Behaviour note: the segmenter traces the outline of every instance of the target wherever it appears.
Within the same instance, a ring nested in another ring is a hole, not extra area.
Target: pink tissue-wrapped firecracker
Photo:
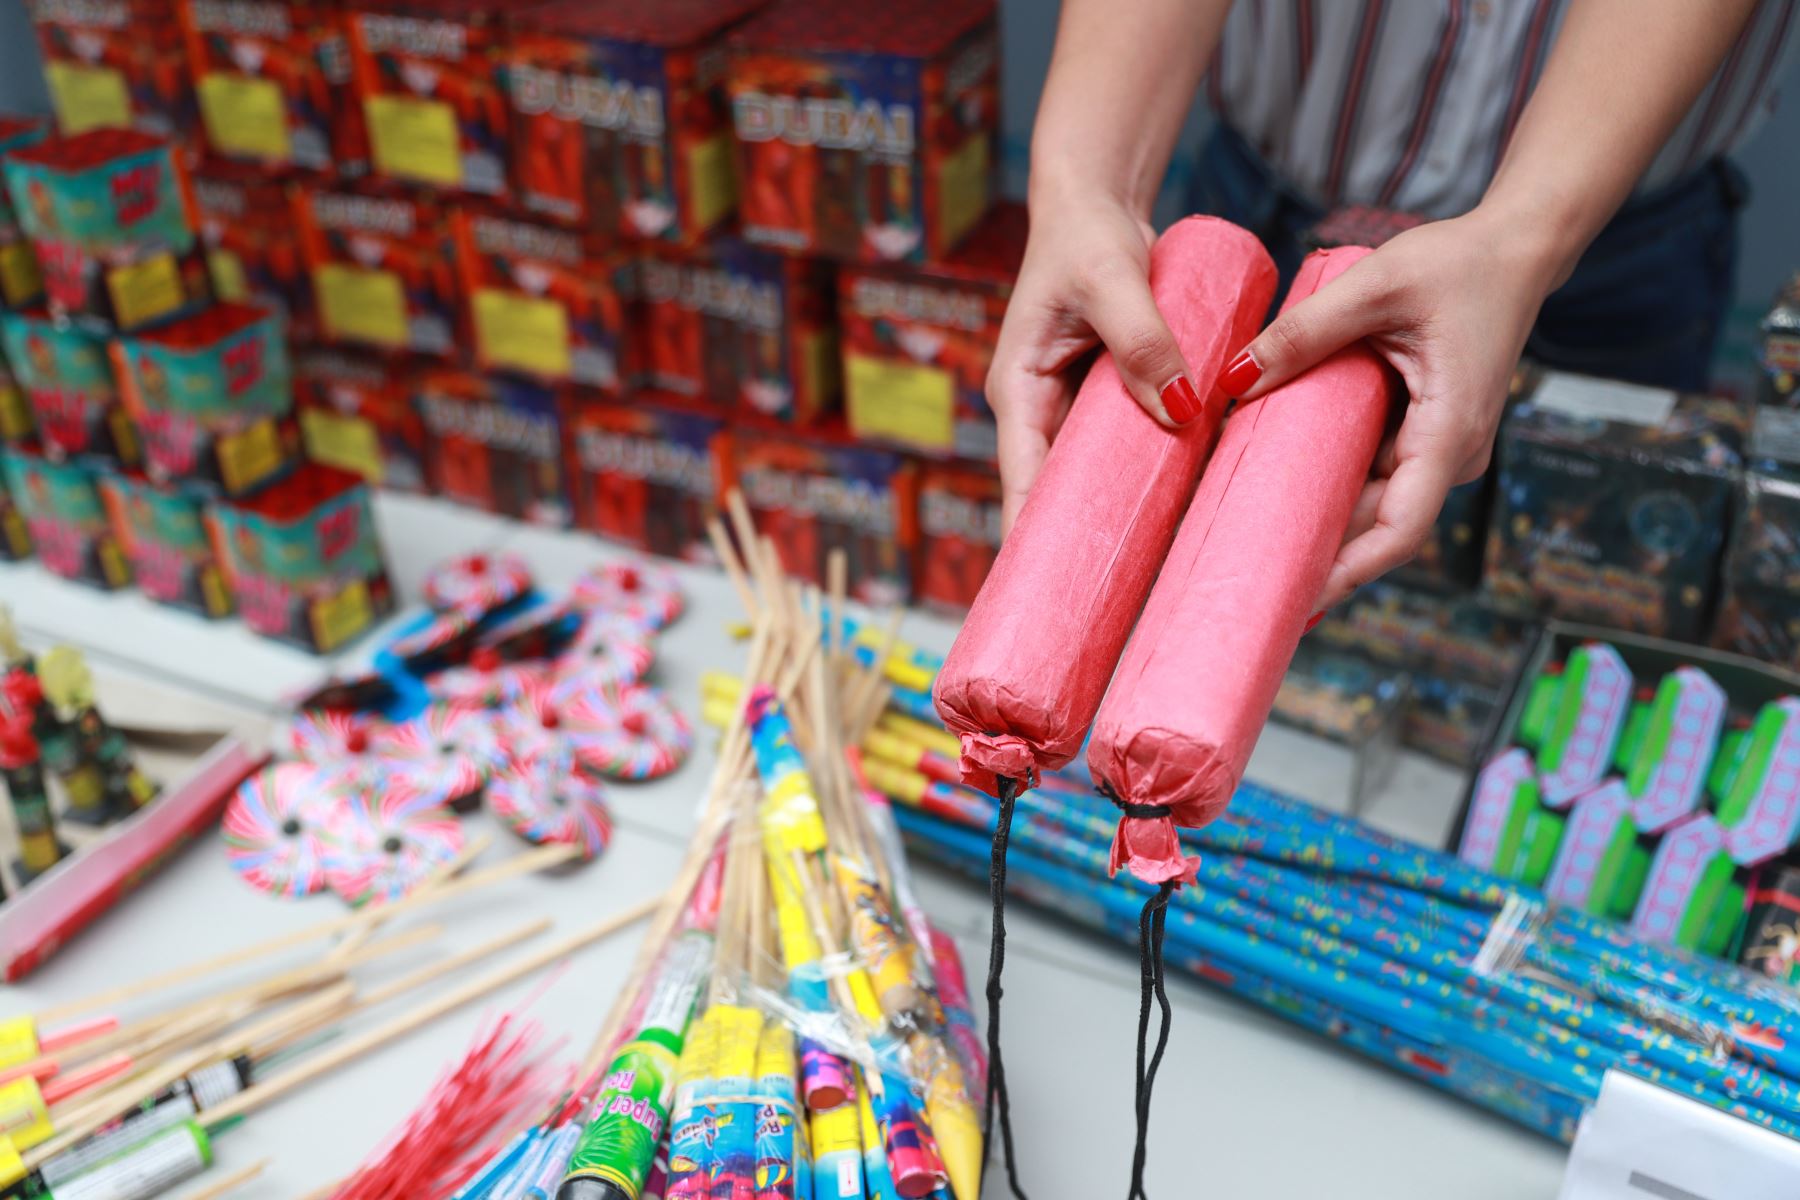
[[[1223,431],[1099,714],[1087,756],[1092,778],[1127,810],[1114,841],[1111,864],[1153,884],[1193,880],[1193,865],[1181,853],[1175,826],[1197,827],[1215,818],[1229,803],[1327,577],[1378,448],[1395,386],[1393,375],[1375,353],[1359,342],[1231,415]],[[1316,252],[1304,261],[1283,308],[1312,295],[1369,252],[1358,247]],[[1165,808],[1164,817],[1132,816],[1142,805]]]
[[[936,682],[935,700],[940,716],[961,739],[964,780],[998,796],[1001,777],[1029,787],[1039,771],[1065,766],[1078,752],[1218,430],[1227,402],[1214,388],[1223,363],[1252,338],[1274,294],[1277,270],[1254,236],[1225,221],[1197,216],[1175,224],[1153,246],[1150,265],[1151,291],[1188,364],[1203,411],[1183,428],[1168,431],[1143,411],[1127,390],[1110,355],[1102,355],[1089,372],[1017,523],[1006,539]]]

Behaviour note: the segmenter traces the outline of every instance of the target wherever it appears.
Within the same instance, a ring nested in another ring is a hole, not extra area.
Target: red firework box
[[[135,130],[110,128],[43,140],[10,152],[1,161],[14,211],[40,262],[49,310],[56,319],[104,334],[141,330],[203,308],[211,297],[197,214],[189,179],[171,141]]]
[[[995,560],[1001,541],[1001,487],[997,472],[982,466],[932,463],[921,468],[919,487],[919,550],[915,578],[915,600],[925,608],[951,617],[966,614]]]
[[[989,214],[956,252],[942,262],[915,267],[859,266],[842,268],[839,280],[839,311],[844,343],[846,408],[851,429],[860,438],[890,442],[927,453],[991,462],[998,448],[994,418],[985,396],[986,378],[1025,248],[1027,221],[1025,206],[1006,202]]]
[[[456,278],[448,220],[437,204],[423,195],[409,195],[398,189],[369,186],[360,190],[296,189],[294,209],[302,257],[308,269],[320,336],[327,342],[393,351],[410,351],[446,359],[457,358],[461,295]]]
[[[60,131],[66,136],[102,128],[132,128],[158,136],[186,138],[195,127],[194,92],[173,0],[30,0],[29,9],[36,28],[47,84]]]
[[[214,296],[220,301],[261,304],[281,313],[292,338],[307,341],[315,335],[316,323],[309,278],[295,231],[288,184],[254,166],[237,163],[207,163],[193,173],[193,186]]]
[[[277,169],[292,168],[354,177],[367,169],[368,148],[361,108],[351,97],[348,48],[340,8],[330,0],[178,0],[179,16],[193,73],[203,139],[209,155]]]
[[[742,224],[748,240],[795,253],[811,253],[848,261],[938,260],[946,257],[990,207],[998,109],[998,48],[995,4],[978,0],[925,0],[905,5],[845,4],[824,0],[779,0],[732,33],[728,88],[733,107]]]
[[[425,491],[426,434],[413,400],[413,364],[403,356],[315,348],[298,351],[295,362],[296,401],[300,428],[307,458],[362,476],[371,486],[416,493]]]
[[[841,381],[833,306],[831,266],[819,260],[792,258],[726,236],[694,251],[652,248],[639,260],[639,377],[649,388],[718,407],[805,426],[835,410]]]
[[[348,5],[347,26],[354,90],[363,107],[374,174],[390,181],[486,196],[502,196],[506,190],[505,153],[508,134],[508,107],[500,76],[500,55],[505,45],[502,6],[477,0],[355,0]]]
[[[99,478],[99,491],[115,538],[129,564],[137,589],[154,601],[216,619],[230,614],[232,602],[205,510],[204,497],[187,488],[158,485],[139,473],[113,473]]]
[[[356,475],[311,462],[246,499],[219,501],[209,506],[208,517],[229,587],[247,626],[259,633],[321,654],[337,650],[367,630],[395,606],[382,555],[366,483]]]
[[[513,179],[517,200],[525,210],[608,235],[692,245],[731,218],[738,200],[731,148],[731,122],[725,92],[725,32],[766,0],[617,0],[600,6],[583,0],[554,0],[515,17],[505,63],[512,114]]]
[[[34,251],[16,217],[5,189],[0,186],[0,311],[15,311],[40,303],[43,298],[43,279]],[[49,123],[43,118],[0,116],[0,157],[12,150],[34,144],[48,135]]]
[[[640,394],[629,405],[582,401],[571,416],[571,449],[576,524],[609,540],[639,551],[697,562],[713,562],[706,524],[719,512],[718,459],[726,424],[718,415],[698,410],[677,398]]]
[[[547,526],[567,526],[570,516],[563,436],[562,406],[558,395],[547,387],[509,377],[450,368],[430,368],[420,373],[414,398],[427,434],[427,479],[433,493],[497,514]]]
[[[905,603],[910,595],[910,564],[917,545],[916,467],[899,454],[852,444],[842,433],[801,435],[740,425],[731,435],[725,457],[729,484],[741,488],[760,533],[773,539],[788,574],[825,586],[830,552],[840,548],[847,554],[850,591],[854,598],[877,607]]]
[[[621,392],[627,346],[626,306],[633,288],[634,262],[626,252],[607,248],[599,239],[568,230],[463,206],[451,216],[457,268],[467,299],[466,323],[473,335],[474,360],[480,368],[515,372],[551,383],[571,382],[610,396]]]
[[[92,457],[129,466],[140,461],[141,448],[138,433],[121,402],[105,340],[81,329],[61,324],[41,310],[0,314],[0,345],[30,413],[22,420],[16,414],[8,420],[14,430],[35,431],[42,454],[54,461]]]

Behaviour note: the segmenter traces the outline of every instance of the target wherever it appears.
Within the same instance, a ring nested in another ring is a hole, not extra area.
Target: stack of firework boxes
[[[290,337],[296,428],[305,456],[386,487],[431,492],[523,520],[581,527],[645,551],[705,560],[705,523],[734,482],[793,573],[819,579],[832,549],[847,550],[855,595],[960,610],[972,599],[998,546],[999,495],[984,378],[1025,241],[1023,208],[993,199],[999,107],[995,5],[941,0],[885,8],[808,0],[538,0],[512,5],[452,0],[32,0],[61,131],[129,128],[169,138],[192,179],[191,201],[214,293],[282,312]]]

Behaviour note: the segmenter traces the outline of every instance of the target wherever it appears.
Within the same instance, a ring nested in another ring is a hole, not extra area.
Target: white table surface
[[[1171,980],[1175,1028],[1156,1093],[1147,1181],[1151,1195],[1392,1200],[1546,1200],[1555,1195],[1565,1155],[1559,1147],[1180,976]],[[1037,1200],[1120,1195],[1126,1190],[1134,1125],[1131,1108],[1137,991],[1136,952],[1015,904],[1010,908],[1005,1041],[1027,1191]],[[24,565],[0,565],[0,594],[32,642],[75,641],[112,667],[140,671],[262,714],[282,711],[284,697],[367,661],[371,639],[328,661],[258,639],[235,623],[213,623],[159,607],[134,594],[102,595]],[[0,1016],[33,1010],[336,915],[335,900],[276,901],[248,889],[229,872],[216,838],[204,839],[35,975],[0,997]],[[218,1139],[219,1162],[228,1170],[269,1157],[269,1171],[233,1196],[253,1200],[297,1197],[349,1171],[416,1103],[496,1004],[520,1002],[539,985],[534,980],[459,1012],[285,1099]],[[664,887],[680,857],[712,759],[704,746],[680,772],[653,784],[612,789],[618,835],[605,860],[570,877],[520,879],[431,910],[445,948],[474,944],[548,913],[563,934]],[[530,529],[433,500],[381,495],[376,510],[396,583],[413,613],[423,572],[452,553],[505,550],[521,554],[549,593],[620,552],[582,534]],[[691,611],[661,638],[654,679],[694,713],[701,671],[739,665],[743,654],[724,629],[738,608],[722,575],[681,566]],[[637,947],[636,928],[583,951],[537,998],[531,1011],[549,1033],[585,1050]],[[1407,754],[1365,814],[1388,830],[1439,842],[1451,818],[1459,785],[1452,771]],[[1341,804],[1343,759],[1302,734],[1271,728],[1252,759],[1250,777],[1319,803]],[[985,892],[960,878],[919,863],[920,891],[929,913],[958,938],[977,994],[985,971],[988,916]],[[921,616],[909,619],[904,635],[923,646],[946,650],[955,625]],[[514,850],[498,830],[487,862]],[[992,1173],[987,1194],[1004,1196],[1003,1177]]]

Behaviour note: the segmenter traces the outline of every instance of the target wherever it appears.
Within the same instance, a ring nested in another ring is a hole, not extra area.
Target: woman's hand
[[[1530,233],[1536,222],[1517,220],[1478,208],[1465,216],[1421,226],[1397,236],[1308,299],[1281,315],[1226,367],[1219,384],[1227,394],[1251,402],[1352,342],[1362,338],[1400,373],[1409,395],[1399,431],[1381,449],[1318,603],[1320,612],[1344,600],[1353,590],[1414,557],[1428,535],[1451,487],[1480,477],[1488,463],[1511,377],[1543,299],[1568,271],[1557,248]]]
[[[1043,203],[1034,198],[1030,239],[988,376],[987,395],[996,415],[1003,496],[1003,528],[1009,530],[1041,468],[1072,401],[1077,381],[1073,369],[1086,353],[1102,342],[1112,351],[1125,383],[1141,404],[1164,425],[1180,425],[1196,417],[1201,408],[1182,356],[1152,297],[1147,276],[1154,230],[1121,202],[1090,195],[1071,204]]]

